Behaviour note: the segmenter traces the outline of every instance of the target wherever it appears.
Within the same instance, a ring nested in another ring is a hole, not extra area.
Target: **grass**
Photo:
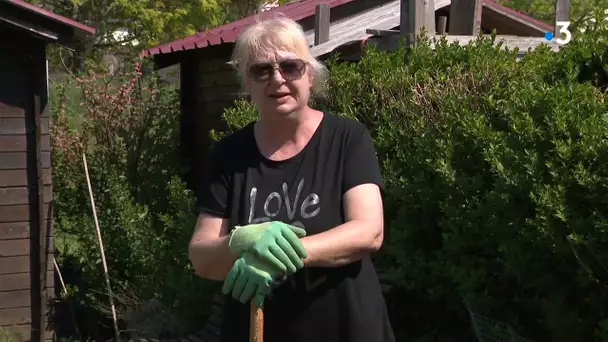
[[[0,342],[12,342],[13,340],[12,336],[9,331],[1,327],[0,328]]]
[[[49,88],[50,98],[53,106],[52,109],[55,113],[59,111],[59,100],[57,97],[60,92],[60,86],[65,86],[65,91],[64,96],[61,100],[65,105],[67,116],[73,128],[78,130],[82,123],[84,116],[84,112],[80,106],[80,104],[83,100],[82,89],[74,82],[56,82],[51,79],[49,83]]]

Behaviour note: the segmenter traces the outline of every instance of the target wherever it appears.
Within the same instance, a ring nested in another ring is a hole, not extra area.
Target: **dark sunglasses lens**
[[[254,77],[257,79],[265,79],[269,77],[272,73],[273,71],[273,67],[271,64],[265,63],[261,63],[259,64],[255,64],[250,67],[249,71],[252,75]]]
[[[281,72],[285,77],[290,78],[294,78],[301,77],[303,73],[305,64],[302,60],[287,60],[286,61],[282,61],[279,65]]]

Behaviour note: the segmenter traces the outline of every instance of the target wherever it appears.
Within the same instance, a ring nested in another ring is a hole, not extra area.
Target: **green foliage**
[[[555,0],[498,0],[500,4],[530,15],[535,18],[547,23],[553,25],[555,18]],[[574,27],[584,27],[590,19],[592,19],[596,13],[601,11],[602,18],[607,17],[608,13],[603,12],[608,8],[608,0],[570,0],[570,21]]]
[[[127,52],[136,53],[143,48],[191,35],[198,31],[211,28],[224,22],[225,14],[225,0],[204,0],[194,1],[172,0],[153,1],[133,0],[74,0],[70,1],[56,0],[34,0],[35,4],[93,27],[98,31],[93,35],[89,35],[80,40],[76,47],[75,58],[93,58],[97,60],[105,53],[123,53]],[[53,57],[56,65],[62,65],[56,52]],[[62,50],[65,59],[69,54],[67,50]],[[67,61],[68,66],[73,66]]]
[[[358,119],[369,127],[374,138],[387,190],[385,213],[387,234],[383,251],[377,255],[378,268],[384,283],[391,288],[386,294],[393,324],[399,337],[412,341],[470,341],[474,339],[468,310],[509,323],[518,334],[536,341],[608,341],[606,307],[608,243],[608,111],[605,95],[593,81],[578,77],[584,64],[604,49],[597,32],[588,32],[557,53],[541,46],[518,62],[516,52],[505,50],[488,39],[481,39],[466,46],[449,45],[443,40],[433,50],[423,38],[409,54],[409,63],[404,63],[405,49],[392,52],[368,51],[359,63],[330,62],[329,93],[319,107],[330,112]],[[252,104],[242,102],[223,115],[234,131],[256,118]]]
[[[0,342],[12,342],[12,335],[8,332],[10,331],[3,329],[0,325]]]
[[[234,102],[233,106],[225,109],[223,115],[229,125],[228,130],[224,131],[211,130],[210,135],[212,139],[217,141],[243,127],[257,118],[257,110],[248,100],[238,100]]]
[[[112,54],[120,57],[137,55],[141,50],[160,44],[192,35],[198,32],[209,30],[224,23],[233,21],[256,12],[260,6],[267,2],[262,0],[151,0],[33,0],[32,3],[93,27],[97,30],[95,34],[84,36],[76,42],[74,53],[57,46],[50,46],[50,56],[52,71],[65,72],[65,65],[69,70],[80,72],[88,69],[89,65],[99,65],[104,54]],[[279,0],[278,4],[285,4],[287,0]]]
[[[82,157],[85,152],[110,275],[113,286],[119,295],[121,312],[126,320],[127,328],[147,326],[157,336],[175,336],[201,326],[200,322],[206,317],[205,304],[210,298],[209,285],[194,275],[187,254],[187,246],[195,223],[194,196],[179,178],[185,170],[180,167],[179,138],[179,98],[177,90],[153,77],[139,75],[139,67],[132,67],[132,71],[113,76],[91,73],[55,89],[54,103],[53,148],[54,211],[56,218],[56,244],[62,269],[68,273],[80,274],[80,279],[70,298],[98,308],[103,312],[108,305],[100,254]],[[164,324],[141,313],[160,310],[147,310],[151,299],[157,300],[167,310],[177,315],[176,324]],[[76,101],[65,98],[75,86],[81,90],[81,103],[76,107],[70,105]]]
[[[258,11],[261,6],[274,3],[273,1],[261,0],[224,0],[223,3],[225,7],[226,13],[225,11],[226,17],[225,18],[226,22],[231,22],[252,14]],[[282,5],[291,1],[287,0],[279,0],[275,2],[278,5]]]

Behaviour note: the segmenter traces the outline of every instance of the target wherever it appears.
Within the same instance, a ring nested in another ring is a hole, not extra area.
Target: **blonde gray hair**
[[[288,18],[280,17],[275,18],[262,21],[257,20],[257,23],[247,27],[239,36],[235,45],[230,63],[236,70],[241,81],[244,80],[247,70],[252,62],[257,56],[265,54],[271,54],[276,51],[282,51],[294,53],[308,64],[314,76],[312,91],[315,95],[322,93],[325,83],[327,75],[327,68],[310,53],[309,45],[302,27],[296,22]]]

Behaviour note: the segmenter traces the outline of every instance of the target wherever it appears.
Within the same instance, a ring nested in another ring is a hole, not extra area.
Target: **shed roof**
[[[554,30],[554,26],[546,23],[542,21],[531,16],[513,9],[500,4],[493,0],[483,0],[483,6],[496,12],[504,15],[508,17],[513,20],[534,28],[541,32],[552,31]]]
[[[326,54],[343,45],[351,43],[364,41],[373,35],[367,33],[366,30],[372,28],[378,30],[390,30],[400,25],[400,13],[401,5],[400,0],[393,0],[382,5],[359,13],[334,24],[330,26],[330,39],[326,42],[311,47],[311,53],[316,57]],[[435,10],[440,9],[450,4],[450,0],[435,0]],[[312,45],[314,38],[314,30],[306,34],[308,42]]]
[[[331,8],[354,1],[352,0],[301,0],[276,7],[264,12],[246,17],[185,38],[162,44],[142,51],[142,57],[202,48],[212,45],[217,45],[235,41],[238,35],[245,27],[256,22],[280,13],[292,19],[298,21],[315,15],[315,5],[326,1]],[[362,24],[361,19],[358,14],[336,23],[332,23],[330,37],[330,42],[324,43],[322,49],[319,45],[315,50],[326,50],[331,45],[330,50],[344,43],[365,39],[371,35],[366,33],[366,28],[385,29],[399,26],[399,0],[394,0],[360,14],[372,20],[372,26],[357,30],[361,26],[352,24]],[[542,32],[553,31],[554,27],[528,15],[499,4],[492,0],[483,0],[483,7],[508,17],[513,20]],[[451,5],[451,0],[435,0],[435,10]],[[344,39],[334,39],[335,35],[339,31],[345,35]],[[311,45],[314,38],[313,33],[308,31],[307,37]]]
[[[235,42],[237,37],[244,28],[254,23],[258,20],[262,20],[280,14],[297,21],[313,16],[315,12],[316,5],[322,3],[328,3],[329,7],[332,8],[352,1],[354,0],[300,0],[276,7],[257,14],[248,16],[238,20],[219,26],[207,31],[198,33],[188,37],[159,45],[148,49],[142,52],[142,57],[153,55],[170,53],[180,51],[203,48],[212,45],[217,45],[230,42]]]
[[[324,43],[311,47],[311,53],[315,56],[320,56],[326,54],[343,45],[359,41],[364,41],[374,35],[369,33],[368,34],[367,29],[381,30],[390,30],[399,26],[400,22],[400,0],[392,0],[380,6],[367,10],[363,11],[344,20],[333,24],[330,29],[330,40]],[[483,0],[483,11],[488,10],[497,13],[521,24],[529,27],[543,36],[540,41],[544,41],[544,33],[547,31],[554,31],[553,26],[545,23],[530,16],[506,7],[491,0]],[[435,0],[435,11],[444,8],[451,4],[451,0]],[[307,38],[311,45],[314,39],[314,32],[307,32]],[[447,36],[448,39],[455,36]]]
[[[55,13],[37,6],[33,5],[21,0],[0,0],[2,2],[8,3],[22,9],[29,11],[57,22],[64,25],[92,34],[96,33],[96,29]]]

